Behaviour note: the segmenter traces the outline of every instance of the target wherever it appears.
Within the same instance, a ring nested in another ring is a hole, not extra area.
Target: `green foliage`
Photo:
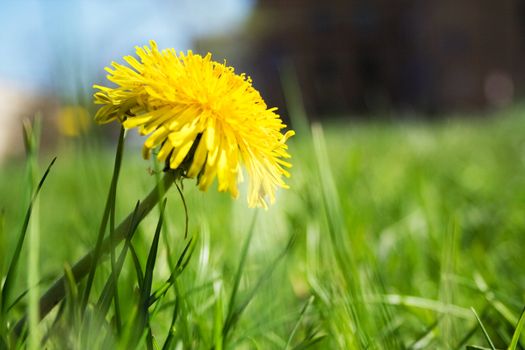
[[[24,180],[24,162],[13,160],[0,168],[0,271],[2,292],[0,326],[0,348],[28,348],[30,336],[35,334],[43,347],[51,349],[73,348],[252,349],[420,349],[424,348],[521,349],[525,346],[523,250],[525,243],[525,123],[518,108],[482,120],[452,119],[443,122],[345,123],[318,125],[289,141],[294,164],[289,190],[279,192],[277,203],[267,211],[248,209],[243,199],[236,201],[211,189],[204,194],[196,189],[192,180],[177,181],[174,189],[162,180],[161,165],[153,163],[153,177],[129,141],[116,155],[92,141],[89,145],[72,143],[55,151],[58,157],[50,174],[49,166],[27,202],[21,195],[33,180]],[[23,239],[30,224],[31,204],[39,194],[39,291],[45,291],[62,275],[63,300],[34,328],[18,323],[32,308],[27,295],[34,287],[26,279],[28,246]],[[74,262],[98,245],[98,251],[85,275],[80,278]],[[169,199],[146,217],[144,196],[154,187],[159,190],[155,198]],[[40,164],[50,164],[51,155],[44,153],[39,156]]]

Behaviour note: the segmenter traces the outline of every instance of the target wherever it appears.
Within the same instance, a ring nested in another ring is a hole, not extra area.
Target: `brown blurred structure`
[[[407,109],[429,112],[476,110],[490,106],[502,106],[513,101],[524,86],[525,38],[525,4],[517,0],[443,0],[437,1],[397,0],[260,0],[242,32],[234,34],[233,44],[224,46],[228,41],[219,39],[198,41],[199,49],[219,51],[251,75],[268,103],[282,108],[286,105],[281,85],[281,76],[296,77],[300,87],[308,115],[315,116]]]
[[[28,89],[18,85],[14,82],[0,81],[0,121],[2,126],[0,129],[0,163],[10,156],[19,156],[24,153],[24,149],[22,127],[24,120],[32,120],[37,116],[41,116],[43,125],[42,132],[43,147],[48,147],[56,141],[56,128],[50,127],[52,120],[60,109],[59,99],[52,95],[46,95],[34,90]]]

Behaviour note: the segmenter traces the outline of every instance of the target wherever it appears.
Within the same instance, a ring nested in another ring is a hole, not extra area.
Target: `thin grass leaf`
[[[195,337],[194,329],[194,325],[191,321],[191,315],[196,312],[196,311],[191,302],[188,295],[182,295],[180,284],[180,280],[176,279],[173,285],[173,291],[176,296],[180,297],[179,308],[178,320],[176,332],[178,335],[179,340],[177,343],[177,347],[181,346],[180,343],[185,344],[190,344],[194,341]]]
[[[16,268],[18,264],[23,244],[26,236],[29,223],[35,201],[51,169],[57,158],[55,156],[48,166],[39,182],[33,195],[25,215],[24,220],[13,255],[10,261],[9,266],[2,289],[2,292],[0,296],[0,306],[2,315],[5,315],[7,305],[13,283],[16,276]]]
[[[101,251],[107,224],[111,212],[115,206],[117,185],[122,161],[125,130],[121,126],[118,142],[110,188],[108,194],[108,196],[105,207],[102,220],[100,225],[96,243],[93,253],[92,262],[83,295],[81,309],[85,310],[88,302],[95,274],[98,264],[98,260],[100,259]]]
[[[118,338],[118,343],[116,349],[123,350],[127,350],[133,348],[138,348],[138,346],[131,346],[132,340],[142,336],[142,334],[136,335],[136,327],[129,326],[124,328],[120,338]],[[130,320],[134,320],[137,316],[138,309],[136,304],[130,311]]]
[[[305,350],[313,347],[319,343],[326,338],[326,335],[320,335],[322,336],[318,336],[310,338],[304,340],[300,343],[295,346],[294,346],[292,350]]]
[[[27,162],[27,188],[31,196],[30,206],[31,210],[31,220],[28,219],[26,230],[20,237],[21,241],[25,241],[25,236],[29,235],[28,244],[27,263],[28,271],[27,275],[27,284],[34,287],[28,290],[28,300],[27,310],[29,322],[24,339],[29,335],[29,340],[26,344],[28,349],[38,349],[40,341],[40,333],[38,327],[38,264],[39,242],[39,203],[38,196],[33,195],[35,186],[38,178],[38,155],[41,127],[41,116],[37,115],[32,123],[28,120],[24,120],[23,127],[23,131]],[[1,307],[5,312],[5,307],[8,300],[0,298]],[[19,254],[21,250],[23,243],[19,241],[20,251],[16,252]],[[18,266],[18,257],[14,265]],[[2,311],[2,315],[6,314]]]
[[[301,322],[308,309],[312,304],[315,299],[315,297],[314,296],[310,296],[310,297],[301,310],[297,321],[293,328],[291,333],[290,334],[285,347],[285,350],[289,349],[294,336],[299,328]]]
[[[421,349],[428,348],[430,344],[431,341],[436,338],[435,334],[433,334],[435,330],[439,325],[442,319],[442,317],[438,317],[430,326],[426,327],[426,328],[408,347],[407,345],[407,349]]]
[[[486,282],[482,276],[479,272],[474,272],[474,280],[477,287],[484,295],[485,298],[489,303],[510,325],[514,327],[518,322],[518,317],[506,306],[499,300],[497,298],[493,290],[491,290]]]
[[[142,290],[144,282],[143,279],[143,271],[140,262],[140,260],[132,242],[129,246],[130,256],[131,256],[137,279],[138,288]]]
[[[69,314],[68,317],[68,321],[73,325],[80,325],[81,316],[78,308],[79,302],[79,291],[77,286],[77,282],[71,270],[71,268],[67,263],[64,267],[65,284],[66,294],[66,302]]]
[[[235,274],[233,286],[230,296],[228,304],[228,309],[225,323],[223,327],[223,338],[225,342],[226,336],[230,330],[231,322],[235,309],[235,305],[237,294],[239,288],[242,275],[244,268],[247,255],[250,243],[254,233],[255,225],[257,217],[257,210],[252,219],[248,232],[246,239],[242,248],[239,263]]]
[[[23,120],[23,138],[26,154],[28,156],[34,155],[38,153],[39,143],[40,145],[41,127],[41,120],[42,118],[41,113],[37,113],[33,121],[26,119]]]
[[[321,206],[326,222],[331,252],[334,257],[334,274],[342,276],[341,287],[339,293],[344,294],[344,315],[345,321],[335,321],[336,326],[345,325],[346,329],[339,331],[346,336],[339,346],[346,347],[367,347],[371,340],[370,330],[372,323],[376,329],[379,321],[366,307],[365,303],[355,302],[364,299],[365,290],[372,286],[365,280],[355,277],[362,274],[356,261],[356,251],[351,254],[353,243],[350,239],[351,235],[347,229],[345,219],[347,213],[343,213],[339,192],[331,167],[323,129],[320,124],[313,124],[312,129],[313,148],[316,164],[316,180],[320,186]]]
[[[309,121],[306,112],[303,98],[295,66],[291,60],[285,60],[280,68],[280,74],[282,90],[284,94],[285,101],[292,124],[297,133],[297,137],[309,138],[311,134],[309,126]]]
[[[288,251],[288,248],[275,259],[263,273],[257,281],[255,285],[247,294],[244,299],[235,309],[230,318],[227,318],[225,322],[225,329],[230,330],[235,326],[243,312],[250,303],[257,293],[260,288],[270,277],[275,269],[277,265],[284,257]],[[227,331],[225,335],[229,334]]]
[[[295,236],[292,236],[284,250],[280,253],[261,275],[257,281],[255,285],[247,294],[242,302],[237,306],[233,310],[227,317],[224,324],[223,333],[223,342],[227,341],[228,334],[235,326],[243,312],[252,300],[264,282],[268,280],[279,263],[286,255],[295,242]]]
[[[377,297],[372,297],[368,300],[373,303],[377,302],[391,305],[395,305],[418,308],[427,310],[431,310],[440,313],[452,315],[456,317],[471,320],[472,318],[472,313],[468,311],[468,309],[452,304],[445,304],[439,301],[420,297],[392,294],[388,294]]]
[[[155,231],[153,240],[150,249],[148,256],[146,267],[144,273],[143,286],[141,290],[141,302],[142,312],[148,309],[153,279],[153,273],[156,261],[159,240],[162,227],[164,213],[166,205],[166,198],[162,205],[160,214]]]
[[[45,348],[46,343],[49,341],[60,322],[63,316],[66,309],[66,302],[62,302],[60,305],[55,317],[53,321],[47,331],[42,340],[42,347]]]
[[[492,350],[496,350],[496,349],[491,339],[482,322],[474,308],[470,308],[473,313],[480,326],[485,337],[489,345]]]
[[[213,330],[213,339],[214,349],[219,350],[223,350],[223,343],[224,343],[222,330],[223,324],[223,290],[222,281],[217,281],[214,285],[214,293],[216,302],[215,303],[214,317]]]
[[[177,294],[175,298],[174,305],[171,322],[169,330],[168,335],[163,345],[162,349],[164,350],[171,349],[172,342],[173,342],[176,330],[175,329],[175,324],[177,320],[179,314],[180,304],[180,296]]]
[[[114,303],[115,315],[115,320],[117,335],[122,334],[122,318],[120,314],[120,309],[118,293],[118,281],[126,255],[131,244],[131,240],[137,229],[138,221],[138,212],[140,205],[140,201],[138,201],[133,212],[128,231],[125,234],[126,239],[117,263],[114,259],[116,245],[115,230],[113,221],[114,221],[115,210],[113,206],[112,217],[110,238],[113,249],[111,251],[111,275],[108,281],[111,280],[111,286],[108,286],[108,295],[111,288]],[[104,315],[107,312],[103,312]]]
[[[5,257],[7,252],[5,251],[6,247],[6,243],[5,224],[5,208],[0,208],[0,256]],[[4,258],[0,258],[0,276],[3,276],[4,268],[4,262],[5,264]],[[0,302],[1,304],[1,299]]]
[[[121,252],[115,265],[115,270],[111,271],[117,276],[109,276],[103,288],[100,296],[98,300],[95,308],[99,313],[101,315],[105,315],[109,310],[112,300],[116,297],[115,294],[116,290],[114,284],[117,282],[118,274],[119,276],[125,259],[128,248],[128,244],[126,243]],[[117,331],[119,334],[119,325],[117,325]]]
[[[176,332],[175,325],[179,316],[179,313],[181,309],[181,299],[185,296],[181,296],[177,284],[177,277],[183,272],[187,266],[195,249],[196,241],[191,238],[186,245],[177,262],[174,269],[165,284],[151,295],[150,305],[151,305],[164,296],[172,285],[175,292],[175,299],[173,303],[173,309],[171,321],[168,334],[162,348],[164,350],[171,349],[174,338]],[[187,329],[187,325],[184,319],[183,324],[183,328]]]
[[[158,347],[156,343],[155,338],[153,335],[152,331],[151,326],[148,325],[147,331],[146,338],[147,349],[149,350],[158,349]]]
[[[187,266],[195,249],[194,239],[190,239],[183,250],[175,266],[166,282],[153,293],[150,298],[149,305],[153,304],[165,295],[170,288],[174,283],[178,277],[184,270]]]
[[[27,349],[39,349],[41,340],[40,330],[38,326],[39,320],[39,307],[38,303],[39,299],[39,263],[40,241],[40,210],[39,199],[37,196],[33,204],[32,216],[29,225],[28,233],[27,256],[27,284],[34,287],[28,289],[28,303],[27,307],[28,313],[29,325],[28,329],[29,337],[27,344]],[[33,189],[38,180],[38,161],[37,159],[38,141],[35,141],[33,149],[29,152],[29,171],[28,188]],[[40,119],[37,119],[36,123],[40,130]],[[35,140],[39,138],[39,134],[32,135]]]
[[[174,263],[172,259],[172,255],[171,240],[167,232],[167,228],[170,227],[168,220],[168,216],[164,214],[163,219],[163,243],[166,250],[166,260],[170,270],[174,270]],[[164,198],[165,192],[166,190],[162,183],[160,175],[162,171],[158,161],[157,157],[151,157],[153,166],[153,172],[157,186],[159,194],[159,198]],[[159,215],[160,215],[162,203],[158,202]]]
[[[469,328],[467,332],[465,332],[463,337],[454,348],[454,350],[458,350],[463,349],[466,345],[470,338],[472,338],[478,329],[478,324],[475,318],[474,317],[474,321],[472,327]],[[480,317],[480,318],[484,318],[488,314],[490,306],[489,305],[485,305],[482,310]]]
[[[13,309],[28,293],[29,291],[29,289],[25,289],[24,291],[17,296],[14,300],[7,308],[7,313]],[[54,277],[48,276],[48,277],[41,280],[38,283],[39,286],[46,284],[53,280]]]
[[[373,339],[372,344],[378,344],[390,338],[391,339],[393,338],[398,341],[392,348],[399,348],[403,347],[400,340],[400,330],[405,322],[400,318],[394,318],[391,322],[386,324],[383,329],[380,330],[375,338]]]
[[[114,286],[118,281],[127,253],[131,245],[131,241],[137,228],[138,209],[140,205],[140,200],[136,204],[128,231],[125,235],[126,237],[122,250],[115,265],[112,269],[111,274],[108,278],[97,303],[96,309],[98,310],[100,315],[104,315],[108,312],[111,302],[116,296],[117,290]],[[117,322],[117,334],[121,334],[121,325]]]
[[[48,289],[40,299],[40,314],[41,318],[45,317],[62,299],[65,293],[63,282],[65,277],[61,276]],[[154,188],[140,203],[137,213],[136,226],[144,218],[159,201],[158,193],[158,189]],[[78,282],[88,274],[92,267],[93,263],[93,250],[85,255],[72,266],[72,270]],[[133,219],[133,215],[131,212],[120,224],[116,230],[116,235],[119,241],[126,238],[125,235]],[[168,188],[180,177],[180,173],[170,171],[166,173],[163,179],[163,187]],[[26,322],[27,316],[25,315],[19,319],[14,328],[14,335],[19,336],[22,332]],[[111,247],[111,242],[107,238],[102,244],[101,253],[107,253]]]
[[[450,276],[454,274],[456,269],[458,258],[458,241],[461,235],[457,217],[453,216],[449,221],[445,230],[443,241],[441,257],[441,266],[438,299],[446,305],[454,303],[456,292],[455,284],[451,280]],[[454,322],[458,321],[453,317],[445,313],[440,316],[440,333],[441,337],[440,341],[443,347],[449,348],[458,341],[458,338]]]
[[[525,326],[525,308],[524,308],[517,324],[510,344],[508,349],[511,350],[515,350],[517,349],[520,338],[521,333],[523,329]]]
[[[9,349],[8,345],[6,341],[3,337],[0,337],[0,350]],[[2,335],[4,334],[2,331]]]
[[[345,239],[347,237],[345,224],[337,188],[334,177],[331,170],[324,133],[322,126],[318,124],[312,126],[312,131],[317,168],[323,203],[323,207],[327,220],[328,228],[335,257],[341,271],[345,276],[348,281],[352,281],[357,274],[354,261],[350,258],[355,254],[346,254],[350,250],[348,243]],[[359,286],[356,285],[354,293],[356,293]],[[356,283],[350,283],[353,287]]]
[[[149,303],[153,279],[153,275],[156,259],[163,220],[164,212],[166,204],[166,200],[163,201],[161,209],[161,213],[158,220],[153,239],[149,252],[146,265],[144,272],[143,282],[140,291],[137,315],[134,322],[135,334],[137,335],[146,333],[145,341],[148,349],[153,348],[151,331],[149,323]],[[132,344],[136,341],[130,338]]]
[[[466,332],[465,332],[463,337],[454,348],[454,350],[459,350],[464,348],[469,340],[475,334],[478,329],[478,324],[476,323]]]

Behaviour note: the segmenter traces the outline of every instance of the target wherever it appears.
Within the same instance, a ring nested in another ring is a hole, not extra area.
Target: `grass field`
[[[19,346],[80,349],[107,348],[289,349],[404,349],[525,348],[525,337],[518,336],[524,324],[525,282],[525,109],[518,107],[481,118],[452,117],[443,122],[334,122],[304,130],[289,142],[293,161],[290,189],[279,191],[276,204],[267,211],[247,208],[243,190],[237,201],[212,189],[205,193],[197,191],[192,180],[182,182],[189,220],[186,238],[184,206],[176,189],[170,188],[154,270],[148,258],[160,213],[156,209],[142,222],[130,243],[117,246],[115,259],[102,258],[86,308],[81,303],[87,280],[66,283],[66,300],[37,326],[30,322],[30,337],[13,337],[14,324],[27,312],[35,312],[34,292],[17,299],[36,280],[39,295],[80,257],[94,247],[109,190],[115,151],[96,138],[64,140],[58,149],[39,154],[39,177],[54,156],[58,157],[43,186],[28,231],[28,235],[0,318],[1,348]],[[29,202],[31,183],[25,161],[13,159],[0,167],[0,270],[3,285]],[[139,147],[129,140],[125,148],[115,202],[115,221],[120,222],[157,183],[153,163],[141,159]],[[121,250],[127,253],[121,270],[117,266]],[[118,275],[117,288],[104,286]],[[39,266],[35,274],[28,266]]]

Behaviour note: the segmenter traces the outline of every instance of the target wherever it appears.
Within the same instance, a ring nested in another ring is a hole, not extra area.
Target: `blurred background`
[[[50,128],[44,128],[44,140],[52,141],[56,132],[71,137],[88,128],[94,107],[91,102],[93,83],[106,84],[104,67],[128,54],[134,54],[134,45],[146,45],[150,39],[156,40],[161,48],[171,47],[181,51],[191,49],[202,54],[212,52],[216,61],[224,61],[251,76],[269,106],[276,106],[287,121],[290,106],[298,104],[309,119],[349,118],[358,119],[438,118],[458,112],[472,112],[481,117],[485,111],[506,107],[517,101],[522,94],[525,80],[525,3],[515,0],[443,0],[439,1],[393,0],[240,0],[104,1],[58,0],[48,1],[2,1],[0,11],[2,42],[0,62],[0,160],[10,153],[21,153],[20,120],[40,112]]]
[[[193,238],[198,245],[174,299],[166,299],[167,307],[155,307],[155,336],[174,335],[193,348],[212,348],[220,331],[223,305],[248,305],[243,298],[262,286],[231,335],[230,349],[303,349],[321,339],[316,349],[439,349],[488,348],[483,323],[497,348],[508,348],[525,304],[523,262],[525,240],[525,104],[521,102],[525,92],[525,0],[126,0],[0,0],[0,273],[0,279],[15,246],[32,190],[33,178],[57,155],[58,159],[40,195],[39,216],[31,216],[41,234],[40,275],[49,279],[94,246],[108,191],[119,125],[99,126],[94,124],[93,84],[109,85],[104,68],[153,39],[159,47],[213,54],[214,58],[250,75],[269,107],[277,106],[282,117],[298,132],[289,142],[293,165],[289,191],[279,191],[276,203],[267,211],[259,211],[256,226],[250,226],[254,212],[245,205],[246,182],[240,186],[239,201],[214,190],[199,192],[194,181],[185,181],[184,195],[189,209],[187,218],[176,193],[170,196],[155,282],[167,280],[173,264],[166,264]],[[127,135],[114,217],[125,217],[156,182],[159,164],[141,158],[137,149],[142,144],[134,130]],[[133,315],[136,296],[135,268],[129,258],[119,281],[123,315]],[[21,121],[42,115],[42,151],[24,155]],[[139,257],[146,259],[157,218],[151,214],[133,240]],[[240,247],[249,231],[255,236],[245,262]],[[82,337],[65,311],[61,321],[74,337]],[[240,270],[245,266],[236,304],[228,300],[230,290],[236,291]],[[18,277],[19,300],[25,303],[26,280]],[[87,324],[85,333],[106,339]],[[180,309],[180,314],[173,313],[174,325],[170,326],[171,308]],[[67,339],[58,327],[54,339]],[[518,349],[525,349],[524,330]],[[78,345],[55,348],[98,348]],[[113,325],[111,312],[102,317]],[[286,246],[290,236],[296,239],[293,246]],[[17,269],[25,277],[24,264]],[[16,314],[25,310],[20,303]],[[480,322],[472,314],[479,311]]]

